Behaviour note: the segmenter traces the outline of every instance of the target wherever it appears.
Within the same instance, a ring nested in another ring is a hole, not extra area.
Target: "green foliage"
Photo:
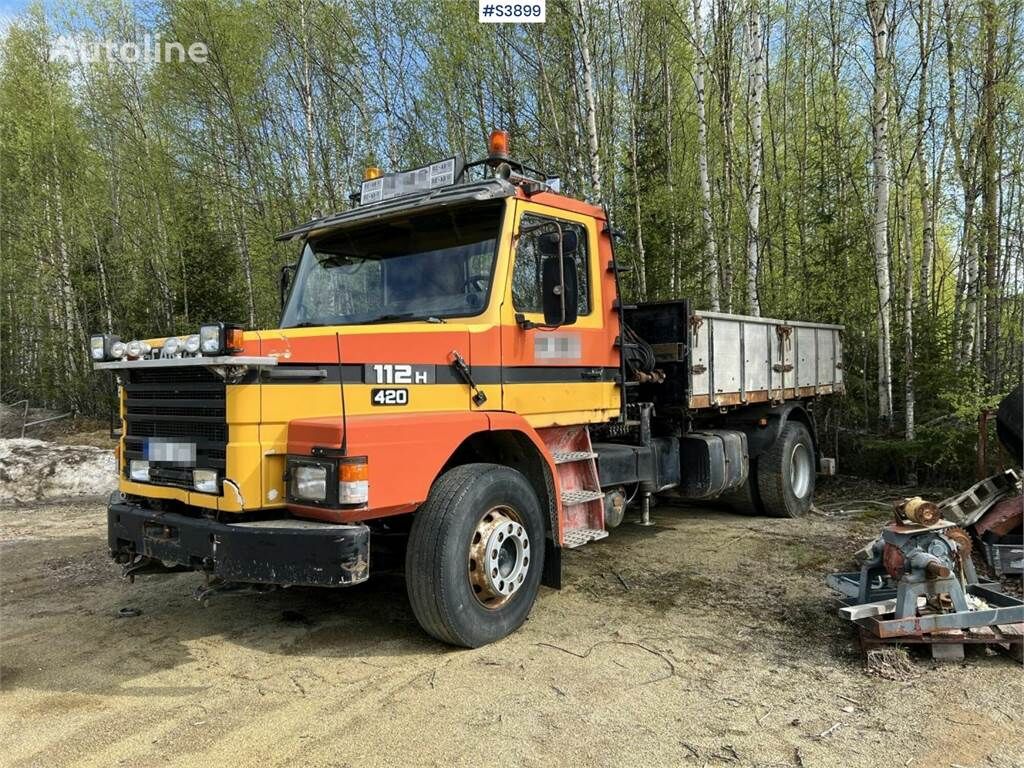
[[[294,244],[276,244],[273,236],[319,211],[343,210],[369,162],[396,170],[455,153],[481,157],[491,127],[509,128],[515,156],[559,176],[568,195],[594,198],[590,169],[602,165],[602,200],[627,236],[617,247],[620,259],[637,267],[623,282],[632,299],[689,298],[706,308],[711,284],[702,225],[694,83],[698,37],[706,57],[706,103],[713,220],[724,308],[744,312],[751,133],[747,103],[746,3],[702,3],[707,30],[695,31],[690,0],[585,0],[587,36],[577,0],[551,0],[544,25],[480,25],[474,4],[377,0],[256,2],[252,0],[58,3],[20,16],[0,38],[0,354],[4,397],[28,397],[41,404],[103,412],[105,397],[83,354],[88,333],[109,328],[127,338],[186,331],[214,318],[270,327],[278,321],[277,268],[296,257]],[[964,221],[965,193],[953,160],[957,142],[977,160],[982,68],[981,28],[972,9],[934,1],[930,67],[924,84],[915,23],[920,3],[895,0],[890,133],[893,193],[889,225],[893,298],[893,342],[897,412],[904,403],[903,384],[913,374],[920,428],[916,441],[862,439],[853,459],[878,474],[894,466],[952,476],[970,462],[968,433],[978,413],[1020,376],[1024,310],[1022,253],[1024,166],[1022,62],[1009,44],[999,48],[1000,249],[993,287],[979,278],[973,290],[997,296],[994,367],[966,343],[972,323],[966,269],[979,237]],[[871,246],[870,51],[862,5],[795,3],[761,5],[768,51],[763,106],[762,192],[757,283],[763,315],[844,323],[845,397],[835,419],[844,434],[874,434],[877,425],[877,292]],[[56,34],[136,41],[145,33],[209,45],[209,62],[145,66],[103,61],[81,65],[48,60]],[[921,297],[924,210],[912,160],[925,156],[936,205],[934,265]],[[584,87],[586,73],[594,84],[599,153],[590,155]],[[914,105],[920,88],[927,87],[927,121],[919,147]],[[1000,40],[1019,39],[1020,13],[1000,20]],[[911,334],[901,311],[908,279],[916,299]],[[590,73],[583,72],[582,40],[589,40]],[[906,364],[901,351],[912,337],[915,355]]]

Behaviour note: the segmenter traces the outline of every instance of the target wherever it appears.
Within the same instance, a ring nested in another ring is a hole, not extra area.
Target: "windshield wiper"
[[[442,319],[434,316],[418,317],[412,312],[398,313],[387,314],[368,320],[360,322],[359,324],[372,324],[393,322],[405,320],[414,320],[431,323],[441,323],[446,322]]]
[[[290,328],[300,328],[319,327],[323,327],[326,325],[324,323],[312,322],[305,322],[299,323],[292,326],[287,326]]]
[[[414,318],[414,313],[410,312],[404,313],[394,313],[386,314],[364,321],[362,321],[358,324],[368,324],[392,322]]]

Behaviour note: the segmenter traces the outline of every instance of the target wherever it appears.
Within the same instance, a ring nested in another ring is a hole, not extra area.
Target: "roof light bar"
[[[360,203],[365,205],[403,196],[427,191],[454,184],[461,172],[460,164],[455,156],[446,160],[407,171],[383,175],[363,181],[361,186]]]

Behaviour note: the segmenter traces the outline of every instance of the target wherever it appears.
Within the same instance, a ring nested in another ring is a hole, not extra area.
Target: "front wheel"
[[[799,422],[791,421],[786,423],[771,449],[758,458],[756,475],[759,496],[763,510],[767,515],[775,517],[801,517],[809,511],[812,505],[815,487],[815,453],[810,434],[806,426]]]
[[[456,467],[442,475],[434,484],[427,499],[414,516],[407,549],[405,572],[408,594],[414,614],[424,630],[439,640],[458,646],[477,647],[499,640],[523,624],[539,592],[544,556],[544,520],[535,491],[521,473],[501,465],[477,463]]]

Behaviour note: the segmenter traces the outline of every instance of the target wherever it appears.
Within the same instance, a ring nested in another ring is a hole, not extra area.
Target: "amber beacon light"
[[[376,179],[382,177],[382,170],[378,167],[374,166],[370,166],[365,169],[364,174],[364,181],[368,181]]]
[[[488,148],[489,158],[496,159],[507,159],[509,156],[509,135],[507,131],[495,129],[491,132],[488,143]]]

